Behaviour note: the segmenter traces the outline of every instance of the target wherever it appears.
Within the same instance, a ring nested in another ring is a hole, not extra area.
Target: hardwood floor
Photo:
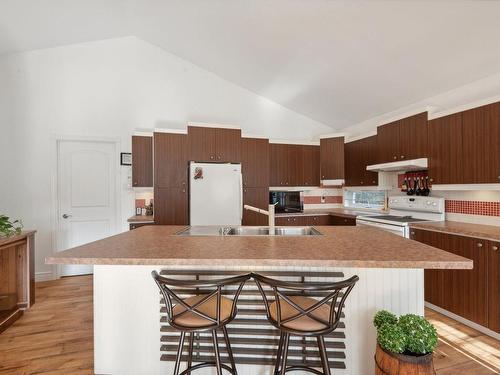
[[[34,307],[12,326],[0,335],[0,375],[29,375],[33,374],[56,375],[84,375],[93,374],[92,276],[79,276],[41,283],[37,283],[36,291],[37,301]],[[500,374],[500,342],[430,310],[426,310],[426,315],[436,327],[440,336],[439,346],[435,354],[435,366],[437,375],[475,375]]]

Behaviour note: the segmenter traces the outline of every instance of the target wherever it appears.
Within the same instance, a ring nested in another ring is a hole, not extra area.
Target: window
[[[368,190],[362,191],[364,190],[351,191],[353,190],[346,190],[344,194],[344,204],[346,207],[361,208],[381,209],[384,208],[386,196],[386,191]]]

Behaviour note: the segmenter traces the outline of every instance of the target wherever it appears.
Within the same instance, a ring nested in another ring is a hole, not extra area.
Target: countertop
[[[22,240],[36,233],[36,231],[34,230],[25,230],[27,231],[22,231],[21,234],[9,236],[7,237],[0,237],[0,246],[3,246],[17,241]]]
[[[496,226],[450,221],[442,221],[440,222],[419,222],[410,224],[411,228],[442,232],[446,233],[459,235],[495,241],[500,241],[500,226]]]
[[[276,213],[275,217],[300,216],[314,216],[329,215],[346,217],[351,218],[356,218],[357,216],[374,215],[381,214],[381,211],[367,210],[356,209],[336,208],[331,208],[329,209],[315,209],[305,210],[302,212]]]
[[[154,216],[152,215],[136,215],[131,217],[126,221],[130,223],[149,222],[154,222]]]
[[[321,226],[315,227],[324,235],[318,236],[284,236],[176,236],[175,234],[186,226],[164,226],[156,225],[143,227],[55,254],[45,259],[47,264],[143,265],[186,265],[211,266],[215,265],[248,266],[295,266],[328,267],[398,268],[471,269],[473,264],[471,260],[371,227],[341,226]]]

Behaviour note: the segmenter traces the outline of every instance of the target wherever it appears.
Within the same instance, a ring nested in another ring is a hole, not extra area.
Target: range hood
[[[371,165],[370,165],[365,168],[369,171],[380,172],[402,172],[413,171],[426,170],[428,167],[428,158],[418,158],[420,159],[405,160],[393,162]]]

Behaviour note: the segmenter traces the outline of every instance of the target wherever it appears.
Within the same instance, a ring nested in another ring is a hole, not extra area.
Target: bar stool
[[[280,337],[274,371],[275,375],[297,370],[320,374],[331,375],[325,344],[324,336],[335,330],[338,326],[345,301],[359,278],[355,276],[343,281],[332,283],[309,283],[287,282],[270,278],[257,274],[252,274],[264,301],[267,317],[270,323],[280,331]],[[316,337],[322,366],[323,372],[304,365],[286,366],[287,360],[290,335]],[[307,292],[326,292],[326,296],[319,300],[307,296]],[[270,301],[267,296],[262,285],[266,286],[271,288],[274,300]],[[304,296],[298,295],[298,292],[306,294]]]
[[[226,326],[237,316],[237,300],[246,281],[250,278],[250,274],[215,280],[184,280],[172,279],[160,276],[157,271],[153,271],[152,275],[164,298],[167,314],[167,320],[170,325],[181,333],[179,341],[174,369],[174,375],[179,375],[180,365],[182,358],[186,333],[189,333],[189,339],[187,367],[180,375],[187,374],[204,367],[215,367],[218,375],[222,375],[222,368],[233,374],[237,375],[237,372]],[[211,331],[215,357],[215,361],[198,363],[192,367],[194,334],[205,331]],[[220,351],[218,344],[217,329],[222,329],[229,360],[231,367],[221,362]],[[233,300],[222,296],[222,288],[230,285],[238,285],[235,291]],[[191,294],[194,288],[197,295],[183,299],[177,294]],[[175,292],[170,287],[177,288]]]

